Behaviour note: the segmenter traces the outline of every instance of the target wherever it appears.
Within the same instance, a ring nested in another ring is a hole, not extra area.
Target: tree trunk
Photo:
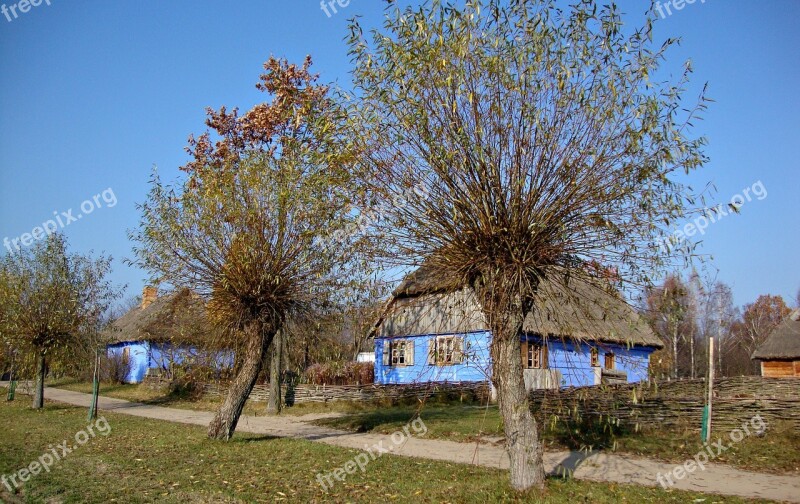
[[[516,490],[522,491],[535,487],[543,490],[545,483],[545,474],[543,462],[543,448],[539,435],[537,423],[532,413],[527,392],[525,386],[520,349],[521,341],[520,337],[525,314],[530,310],[513,294],[508,294],[512,289],[504,290],[502,279],[495,278],[486,283],[486,288],[475,284],[474,289],[482,304],[482,308],[492,334],[492,341],[490,350],[492,359],[492,382],[497,391],[500,412],[503,418],[506,447],[510,461],[510,472],[511,486]]]
[[[304,336],[304,357],[303,370],[307,369],[310,365],[310,344],[308,340],[308,336]]]
[[[678,379],[678,338],[677,329],[674,329],[672,337],[673,355],[673,379]]]
[[[265,328],[261,323],[252,322],[244,330],[246,344],[241,369],[231,384],[226,398],[209,426],[208,437],[214,439],[229,440],[233,435],[245,404],[262,368],[263,362],[276,331],[273,327]]]
[[[275,336],[272,346],[272,355],[270,369],[270,384],[269,399],[267,409],[267,413],[273,415],[280,413],[282,408],[281,387],[282,348],[282,332],[278,331]]]
[[[543,461],[543,449],[539,436],[537,423],[532,414],[524,382],[519,341],[516,330],[510,338],[493,336],[492,346],[493,364],[493,383],[497,390],[499,407],[504,423],[504,430],[506,445],[510,460],[510,474],[512,487],[517,490],[525,490],[533,487],[544,488],[545,476]]]
[[[44,351],[40,351],[37,361],[37,370],[33,402],[33,409],[42,409],[44,405],[44,384],[46,368],[46,360]]]
[[[695,340],[693,332],[690,336],[690,361],[691,367],[690,374],[690,378],[693,379],[696,377],[695,366],[696,365],[695,360]]]

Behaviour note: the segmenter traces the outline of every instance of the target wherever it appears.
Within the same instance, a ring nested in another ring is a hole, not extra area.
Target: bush
[[[305,372],[305,382],[317,385],[361,385],[372,384],[374,381],[374,363],[340,362],[328,362],[321,364],[315,364],[309,367]]]
[[[132,362],[129,356],[123,352],[115,353],[101,357],[101,380],[121,384],[127,383],[128,378],[132,370]]]

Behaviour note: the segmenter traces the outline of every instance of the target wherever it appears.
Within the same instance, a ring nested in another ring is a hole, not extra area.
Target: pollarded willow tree
[[[511,465],[511,483],[516,490],[543,486],[542,444],[525,390],[519,344],[523,319],[536,313],[542,281],[562,284],[568,293],[570,282],[581,278],[592,285],[622,288],[625,281],[642,285],[660,272],[670,251],[659,246],[669,227],[695,204],[689,188],[677,182],[677,176],[702,166],[704,139],[690,137],[690,120],[706,107],[704,95],[686,113],[681,106],[691,66],[687,65],[675,83],[653,81],[672,39],[655,48],[652,41],[652,11],[641,29],[624,31],[621,15],[613,4],[602,8],[595,1],[583,0],[563,12],[554,1],[469,0],[457,5],[435,1],[418,8],[388,8],[384,27],[365,36],[357,20],[351,23],[350,50],[354,60],[354,79],[363,163],[375,174],[368,182],[374,192],[388,198],[418,184],[427,185],[428,195],[394,207],[384,221],[387,256],[402,257],[407,265],[424,261],[473,291],[491,333],[492,380],[497,390]]]
[[[207,125],[217,134],[215,141],[208,132],[190,142],[191,161],[182,168],[188,176],[171,185],[165,185],[155,175],[147,202],[143,205],[140,229],[132,235],[139,264],[151,272],[154,280],[174,286],[191,288],[208,299],[207,307],[210,318],[221,328],[228,345],[237,349],[238,371],[208,433],[210,438],[229,439],[233,434],[246,401],[256,381],[276,332],[280,331],[287,319],[332,301],[330,294],[336,289],[357,286],[356,249],[346,235],[332,240],[329,236],[351,225],[351,207],[360,192],[351,172],[351,157],[342,138],[345,117],[327,87],[318,83],[318,77],[310,73],[310,57],[300,66],[270,57],[257,87],[272,98],[240,116],[237,110],[208,111]]]
[[[0,332],[10,347],[34,363],[35,383],[33,408],[42,408],[44,401],[44,379],[48,367],[57,364],[68,369],[86,372],[85,366],[94,361],[94,354],[99,344],[98,333],[106,312],[120,293],[106,277],[110,270],[111,258],[102,256],[97,258],[68,252],[66,239],[61,234],[54,234],[30,248],[5,256],[0,263]]]

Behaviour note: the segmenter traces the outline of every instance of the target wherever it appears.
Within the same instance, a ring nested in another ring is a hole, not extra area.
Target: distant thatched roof
[[[565,283],[559,274],[540,283],[535,308],[526,318],[523,325],[523,332],[552,336],[635,346],[663,348],[663,344],[637,312],[621,298],[615,290],[597,280],[573,278]],[[413,303],[425,303],[436,295],[445,295],[468,289],[456,278],[425,264],[406,276],[394,293],[383,314],[376,324],[371,335],[377,334],[381,325],[387,317],[391,317],[394,309],[406,309]],[[468,311],[479,312],[478,305],[474,303]],[[476,324],[486,327],[482,315],[478,315],[481,321]],[[470,328],[476,328],[475,323],[469,323]],[[462,316],[453,310],[453,316]],[[418,316],[418,310],[411,316]]]
[[[795,360],[800,359],[800,309],[796,309],[780,324],[776,328],[768,337],[762,345],[757,348],[752,357],[753,359],[762,360]]]
[[[144,308],[137,306],[111,324],[109,328],[104,331],[103,336],[108,343],[113,343],[143,341],[161,341],[188,342],[204,338],[211,333],[206,318],[204,301],[188,289],[183,289],[173,293],[156,298],[153,302]]]

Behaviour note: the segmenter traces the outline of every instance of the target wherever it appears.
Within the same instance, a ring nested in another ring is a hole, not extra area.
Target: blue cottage
[[[129,383],[140,383],[148,373],[169,374],[174,366],[194,363],[213,366],[220,369],[233,367],[233,353],[229,351],[209,350],[198,341],[210,339],[209,325],[205,316],[205,306],[201,298],[186,288],[162,297],[158,296],[157,288],[145,286],[141,306],[132,309],[113,323],[105,333],[107,356],[126,355],[130,362],[130,371],[126,380]]]
[[[527,389],[594,385],[602,383],[636,382],[648,379],[650,353],[664,346],[646,323],[613,289],[598,282],[574,279],[562,284],[547,280],[541,284],[534,310],[525,319],[520,336],[520,352]],[[370,334],[375,340],[375,382],[382,384],[405,384],[425,382],[467,382],[491,380],[491,360],[489,351],[492,336],[472,289],[453,284],[428,266],[424,265],[405,278],[393,295]]]

